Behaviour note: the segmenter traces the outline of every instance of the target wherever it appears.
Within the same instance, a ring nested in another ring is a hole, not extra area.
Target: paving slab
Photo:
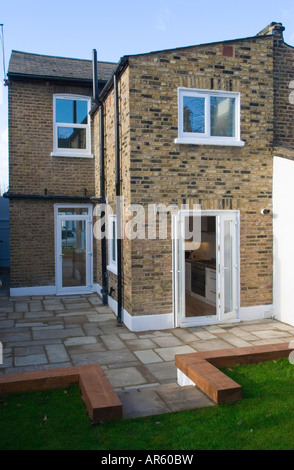
[[[123,397],[126,416],[155,414],[190,408],[209,406],[202,399],[197,388],[188,389],[177,386],[177,370],[175,364],[175,355],[199,351],[214,350],[233,347],[294,341],[294,327],[271,319],[237,323],[141,332],[130,332],[126,326],[118,327],[115,315],[107,305],[103,305],[100,297],[95,294],[88,295],[52,296],[24,296],[19,298],[1,297],[0,302],[0,340],[3,345],[4,364],[0,364],[0,374],[29,370],[34,370],[97,363],[101,366]]]
[[[114,369],[108,370],[105,372],[112,386],[116,389],[121,389],[132,386],[137,385],[145,384],[147,381],[139,371],[136,367],[124,367],[126,368]]]
[[[122,403],[123,407],[123,418],[134,418],[147,416],[158,415],[170,412],[168,407],[156,392],[155,390],[150,390],[144,389],[142,390],[135,390],[121,391],[117,392],[118,396]]]
[[[139,351],[134,351],[134,353],[143,364],[150,364],[154,363],[163,362],[163,360],[157,353],[152,350],[137,350]]]

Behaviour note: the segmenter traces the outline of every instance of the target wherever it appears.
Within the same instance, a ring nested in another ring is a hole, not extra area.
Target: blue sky
[[[294,0],[248,0],[242,3],[231,0],[212,0],[208,1],[198,0],[113,0],[109,2],[98,0],[52,0],[44,2],[43,0],[13,0],[12,2],[2,1],[0,12],[0,24],[4,23],[5,58],[6,72],[12,50],[68,57],[91,59],[93,48],[97,49],[98,60],[116,62],[124,54],[133,54],[196,44],[253,36],[273,21],[282,22],[286,28],[283,39],[289,44],[294,45]],[[7,122],[7,87],[2,86],[3,80],[2,51],[0,53],[0,188],[5,190],[8,183],[7,157],[8,153]]]

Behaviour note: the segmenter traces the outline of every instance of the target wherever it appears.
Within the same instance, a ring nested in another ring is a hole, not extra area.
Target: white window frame
[[[117,224],[117,218],[116,214],[110,214],[108,217],[108,231],[107,229],[108,237],[108,264],[107,269],[115,274],[117,274]],[[113,245],[113,241],[114,239],[115,247],[115,256],[114,258]],[[115,223],[115,227],[113,232],[113,223]]]
[[[91,97],[87,96],[70,94],[54,94],[53,97],[53,151],[50,156],[65,157],[72,157],[89,158],[93,158],[93,155],[91,153],[91,122],[89,113],[91,108]],[[56,123],[56,100],[59,99],[71,100],[80,101],[87,101],[87,124],[60,123]],[[81,128],[86,129],[86,149],[74,149],[58,148],[58,127],[66,127]]]
[[[232,92],[217,90],[207,90],[190,88],[178,87],[178,137],[175,141],[175,143],[180,144],[212,145],[233,146],[244,146],[245,142],[240,139],[240,92]],[[228,98],[235,98],[235,137],[210,136],[210,97],[213,96]],[[183,127],[183,98],[186,96],[205,98],[205,133],[184,132]]]

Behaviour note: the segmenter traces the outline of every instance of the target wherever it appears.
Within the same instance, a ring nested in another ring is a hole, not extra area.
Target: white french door
[[[239,211],[188,211],[184,210],[173,216],[173,276],[174,310],[175,326],[188,326],[209,324],[236,319],[238,314],[239,300]],[[198,240],[193,244],[187,243],[187,229],[193,219],[198,225]]]
[[[93,259],[92,226],[92,206],[88,205],[66,205],[55,205],[55,259],[56,281],[56,290],[57,294],[73,294],[88,293],[92,292],[93,286]]]

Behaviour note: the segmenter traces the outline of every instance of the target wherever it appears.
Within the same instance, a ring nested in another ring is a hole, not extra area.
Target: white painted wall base
[[[177,381],[178,385],[182,387],[185,386],[195,386],[195,383],[179,369],[177,367]]]
[[[259,306],[244,307],[240,307],[239,313],[239,317],[240,321],[249,321],[262,319],[267,318],[272,318],[274,314],[273,307],[273,305],[257,305]]]
[[[14,288],[10,288],[10,296],[14,297],[15,295],[16,297],[23,296],[27,296],[52,295],[56,295],[56,286],[36,286],[34,287],[26,287]]]
[[[275,317],[279,320],[283,322],[294,326],[294,306],[293,271],[292,266],[294,262],[294,239],[293,235],[294,231],[294,208],[293,204],[294,196],[294,162],[285,158],[278,157],[274,157],[273,174],[273,272],[273,301]]]
[[[141,331],[160,330],[174,328],[174,317],[173,313],[166,314],[150,315],[133,316],[125,309],[123,309],[122,320],[126,327],[131,331],[137,332]],[[108,295],[108,304],[111,310],[117,315],[117,301]],[[102,287],[98,284],[94,284],[95,291],[101,296]]]

